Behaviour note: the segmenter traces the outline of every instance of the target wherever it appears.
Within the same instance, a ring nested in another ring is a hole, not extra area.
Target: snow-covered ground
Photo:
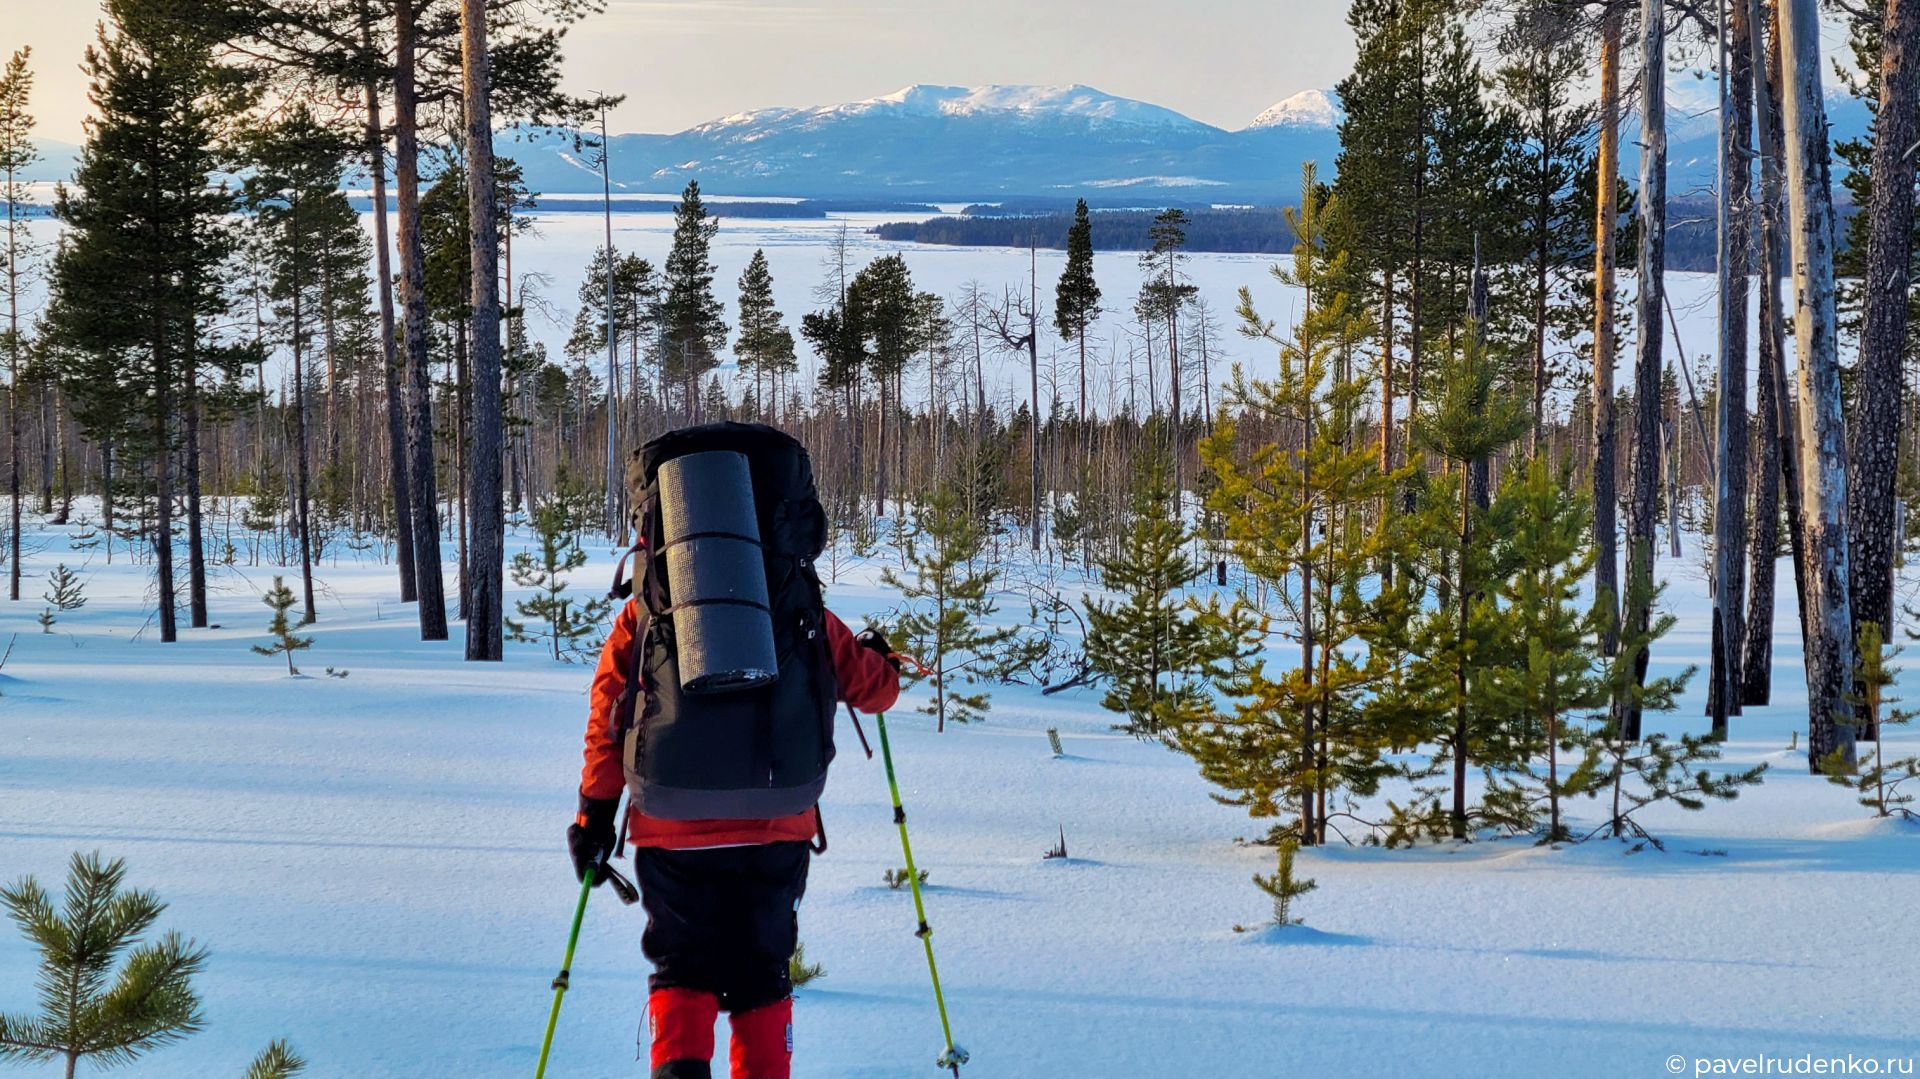
[[[1271,852],[1235,843],[1261,829],[1218,803],[1184,757],[1109,732],[1095,693],[998,689],[990,721],[938,734],[904,702],[890,724],[957,1038],[973,1052],[968,1079],[1492,1075],[1616,1076],[1693,1074],[1696,1058],[1805,1055],[1910,1060],[1920,1054],[1912,1005],[1920,926],[1920,829],[1869,822],[1847,793],[1810,777],[1787,743],[1805,716],[1793,612],[1778,612],[1775,704],[1735,720],[1726,766],[1773,762],[1764,786],[1701,814],[1649,813],[1670,849],[1632,853],[1611,842],[1550,851],[1516,839],[1404,851],[1335,847],[1300,856],[1321,889],[1301,902],[1307,928],[1237,935],[1268,912],[1249,875],[1271,869]],[[411,609],[395,602],[392,569],[373,561],[323,565],[319,622],[299,680],[248,647],[265,641],[267,568],[219,569],[211,628],[162,646],[148,622],[149,572],[29,521],[26,601],[0,605],[0,641],[19,634],[0,685],[0,879],[31,873],[57,887],[70,851],[100,849],[172,904],[162,922],[208,944],[207,1031],[130,1068],[144,1079],[235,1076],[271,1037],[289,1036],[319,1077],[505,1077],[531,1074],[575,890],[561,834],[573,811],[588,670],[516,643],[499,666],[461,663],[459,642],[418,643]],[[796,1077],[932,1077],[940,1040],[907,892],[887,889],[881,873],[901,863],[882,775],[842,720],[841,751],[823,805],[833,847],[814,864],[801,935],[828,975],[798,998]],[[549,1073],[568,1078],[643,1075],[641,916],[601,890],[592,901]],[[1704,602],[1696,568],[1664,562],[1681,626],[1657,651],[1657,670],[1706,661]],[[90,602],[43,636],[33,619],[46,570],[62,560],[82,573]],[[843,567],[829,603],[854,625],[892,604],[873,563]],[[10,927],[0,927],[0,1013],[32,1008],[32,952]],[[1671,731],[1703,729],[1698,686],[1679,713],[1650,722]],[[612,558],[602,546],[575,586],[597,591]],[[1063,827],[1072,859],[1041,858]],[[1053,759],[1044,731],[1059,727],[1068,755]],[[1889,745],[1910,752],[1920,734],[1900,732]]]

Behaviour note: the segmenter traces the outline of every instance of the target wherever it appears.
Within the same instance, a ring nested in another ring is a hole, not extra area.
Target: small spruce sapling
[[[904,868],[883,870],[883,879],[890,890],[898,890],[904,887],[909,883],[910,877],[908,871]],[[918,883],[926,884],[930,872],[925,869],[918,869],[917,873]]]
[[[83,593],[83,585],[79,578],[61,562],[48,575],[48,587],[43,596],[48,605],[37,618],[45,633],[50,633],[59,613],[65,613],[83,608],[87,601]]]
[[[275,611],[268,630],[275,638],[275,642],[268,646],[255,645],[252,650],[264,656],[285,655],[290,676],[297,676],[299,672],[293,661],[294,652],[311,647],[314,638],[295,635],[287,613],[298,600],[285,584],[282,577],[275,576],[273,587],[263,596],[263,602]]]
[[[912,522],[903,540],[902,557],[914,576],[908,580],[889,568],[882,571],[882,581],[899,592],[906,603],[896,628],[926,670],[912,670],[909,677],[931,681],[933,698],[922,710],[936,718],[939,731],[949,719],[961,723],[984,718],[989,708],[989,693],[969,688],[1004,676],[1007,652],[1019,632],[1014,627],[990,628],[987,624],[998,608],[991,594],[999,577],[997,569],[976,566],[985,544],[979,527],[952,489],[943,485],[935,490],[925,505],[914,509]]]
[[[1901,650],[1885,644],[1878,623],[1865,623],[1858,629],[1856,683],[1860,691],[1853,699],[1856,713],[1864,719],[1863,729],[1879,730],[1883,737],[1875,739],[1871,763],[1856,772],[1849,770],[1837,749],[1823,768],[1829,782],[1856,791],[1860,805],[1873,810],[1876,817],[1898,816],[1910,821],[1920,818],[1908,805],[1916,799],[1913,793],[1901,789],[1906,783],[1920,777],[1920,754],[1890,761],[1884,757],[1884,736],[1887,725],[1902,725],[1913,719],[1914,711],[1894,708],[1901,698],[1889,695],[1900,670],[1887,662]]]
[[[1064,754],[1063,745],[1057,728],[1048,728],[1047,733],[1052,755],[1055,759],[1062,758]]]
[[[174,931],[154,941],[141,941],[166,907],[152,892],[124,890],[125,861],[103,862],[99,854],[74,854],[70,860],[64,904],[59,908],[31,876],[0,890],[0,904],[40,954],[38,1016],[0,1015],[0,1059],[28,1062],[64,1061],[69,1079],[83,1057],[105,1066],[124,1064],[203,1029],[204,1017],[192,980],[203,969],[208,952]]]
[[[1200,622],[1192,617],[1181,594],[1206,568],[1187,553],[1193,533],[1175,514],[1175,501],[1167,466],[1160,453],[1145,454],[1134,482],[1128,524],[1117,550],[1097,562],[1101,585],[1121,596],[1117,602],[1089,598],[1086,605],[1087,659],[1094,674],[1109,686],[1100,705],[1125,719],[1115,728],[1143,739],[1159,739],[1188,720],[1210,713],[1211,695],[1199,676],[1204,664],[1204,638]],[[1156,438],[1149,424],[1149,440]]]
[[[534,589],[533,597],[515,602],[515,610],[526,621],[504,620],[510,640],[549,642],[553,659],[568,660],[585,650],[598,651],[590,638],[610,611],[611,603],[602,597],[578,601],[565,594],[568,587],[563,575],[583,566],[588,559],[577,538],[577,523],[565,500],[557,497],[542,501],[533,512],[533,526],[540,541],[539,553],[524,551],[515,554],[510,570],[516,586]],[[544,628],[529,630],[530,622],[544,623]]]
[[[818,963],[808,963],[805,958],[803,942],[796,942],[795,950],[789,961],[790,984],[795,988],[804,986],[824,977],[826,973],[823,966]]]
[[[1253,874],[1253,883],[1272,899],[1272,926],[1283,928],[1301,924],[1304,919],[1293,912],[1294,901],[1317,889],[1317,882],[1309,878],[1298,877],[1295,872],[1295,860],[1299,846],[1298,839],[1286,837],[1279,841],[1277,849],[1277,869],[1270,875]]]
[[[275,1040],[257,1056],[245,1074],[245,1079],[291,1079],[304,1071],[307,1062],[283,1040]]]
[[[1664,844],[1633,817],[1646,806],[1669,802],[1691,812],[1704,808],[1709,801],[1734,801],[1741,788],[1761,784],[1767,764],[1717,776],[1701,766],[1722,756],[1711,736],[1684,735],[1676,742],[1652,734],[1640,743],[1622,736],[1615,709],[1587,739],[1585,756],[1563,785],[1567,794],[1610,799],[1608,818],[1581,840],[1604,834],[1617,839],[1634,839],[1664,851]],[[1647,678],[1643,684],[1635,675],[1635,658],[1675,625],[1672,614],[1661,613],[1640,633],[1624,627],[1617,652],[1607,670],[1611,700],[1627,703],[1635,713],[1672,711],[1685,685],[1697,668],[1690,667],[1677,676]],[[1629,584],[1628,602],[1653,612],[1662,590],[1643,579]]]
[[[1544,805],[1547,823],[1541,842],[1562,842],[1571,839],[1562,814],[1566,795],[1561,753],[1578,747],[1581,732],[1564,722],[1570,713],[1585,712],[1608,703],[1608,686],[1600,671],[1598,609],[1580,601],[1580,588],[1594,561],[1585,500],[1539,457],[1522,473],[1511,475],[1499,497],[1506,506],[1503,541],[1510,572],[1492,589],[1502,604],[1492,616],[1515,646],[1509,661],[1488,672],[1487,693],[1505,722],[1501,750],[1491,755],[1504,761],[1503,769],[1488,768],[1483,810],[1488,818],[1521,833],[1536,829]]]

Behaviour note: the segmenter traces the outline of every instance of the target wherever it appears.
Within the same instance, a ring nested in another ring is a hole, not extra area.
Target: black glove
[[[855,636],[856,644],[880,654],[898,672],[901,668],[901,660],[894,654],[894,649],[880,631],[868,626]]]
[[[567,829],[567,841],[578,880],[583,880],[590,867],[595,871],[595,887],[604,882],[607,876],[606,860],[616,844],[615,819],[619,799],[598,799],[581,794],[577,819]]]

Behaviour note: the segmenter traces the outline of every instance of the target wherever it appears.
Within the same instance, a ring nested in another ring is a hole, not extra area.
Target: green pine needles
[[[803,942],[796,942],[795,950],[789,961],[790,986],[797,988],[807,985],[824,977],[826,973],[822,964],[806,962]]]
[[[264,656],[285,655],[290,677],[300,674],[293,661],[294,652],[309,648],[313,643],[315,638],[296,635],[288,613],[297,600],[281,576],[276,576],[272,587],[263,597],[263,602],[275,612],[267,631],[274,636],[274,643],[265,646],[255,645],[253,651]]]
[[[27,1062],[64,1061],[70,1078],[83,1058],[105,1067],[129,1063],[152,1050],[183,1039],[205,1027],[201,1002],[190,981],[204,968],[207,951],[174,931],[147,943],[142,940],[166,907],[152,892],[124,890],[124,861],[103,862],[99,854],[74,854],[70,860],[64,900],[57,909],[53,899],[31,876],[0,890],[0,904],[41,955],[36,984],[41,1012],[35,1016],[0,1016],[0,1059]]]
[[[63,901],[57,909],[51,896],[30,876],[0,890],[0,904],[41,956],[37,985],[41,1013],[34,1016],[0,1015],[0,1061],[64,1062],[66,1079],[73,1079],[83,1058],[103,1068],[130,1063],[147,1053],[201,1031],[206,1024],[192,979],[204,969],[208,951],[172,930],[151,941],[142,941],[167,906],[151,892],[124,890],[125,864],[120,858],[105,863],[97,852],[71,856]],[[283,1040],[275,1040],[251,1063],[245,1079],[291,1079],[305,1069],[307,1063]]]
[[[976,686],[997,679],[1005,669],[1018,629],[990,625],[998,607],[992,595],[1000,571],[981,563],[985,536],[952,488],[942,484],[923,506],[914,507],[911,523],[902,539],[904,561],[912,572],[911,580],[884,569],[881,580],[898,591],[905,601],[896,628],[904,647],[926,667],[924,673],[910,666],[907,676],[930,683],[933,697],[921,710],[936,718],[938,731],[950,720],[962,723],[984,719],[989,709],[989,694]]]
[[[1872,810],[1876,817],[1900,817],[1909,821],[1920,818],[1909,806],[1915,799],[1913,792],[1901,789],[1906,783],[1920,778],[1920,754],[1890,761],[1884,755],[1885,726],[1907,724],[1916,713],[1893,707],[1901,700],[1888,692],[1896,683],[1899,670],[1889,662],[1900,650],[1885,643],[1879,625],[1871,622],[1861,625],[1857,636],[1854,708],[1864,730],[1878,730],[1882,736],[1874,739],[1871,761],[1863,767],[1850,766],[1839,749],[1834,751],[1822,768],[1829,782],[1855,791],[1859,804]]]
[[[570,660],[599,651],[594,635],[611,610],[611,602],[604,598],[578,600],[567,594],[568,585],[564,575],[584,566],[588,558],[578,543],[578,520],[566,501],[557,497],[543,500],[532,513],[532,524],[541,546],[538,553],[523,551],[514,554],[510,572],[516,585],[534,590],[530,598],[514,602],[521,620],[504,619],[509,638],[518,641],[546,641],[555,660]]]
[[[1299,846],[1297,839],[1289,837],[1280,841],[1277,847],[1277,869],[1270,875],[1254,874],[1253,881],[1272,901],[1272,926],[1283,928],[1301,924],[1305,920],[1294,913],[1294,903],[1303,896],[1316,890],[1318,885],[1313,879],[1299,877],[1295,871],[1295,862]]]
[[[1277,347],[1279,375],[1275,380],[1249,380],[1237,369],[1226,392],[1236,415],[1224,416],[1200,453],[1215,482],[1207,503],[1220,517],[1225,542],[1258,583],[1265,602],[1216,606],[1199,616],[1215,636],[1216,688],[1233,702],[1231,708],[1181,728],[1175,742],[1199,763],[1203,775],[1258,818],[1279,818],[1268,839],[1324,843],[1332,816],[1347,810],[1343,802],[1372,794],[1395,769],[1384,756],[1390,745],[1410,745],[1392,688],[1402,650],[1392,639],[1409,617],[1403,586],[1377,587],[1376,566],[1397,556],[1397,534],[1373,512],[1399,489],[1405,474],[1380,470],[1377,456],[1356,433],[1369,385],[1350,362],[1354,346],[1368,334],[1368,321],[1344,290],[1346,255],[1328,248],[1330,229],[1341,210],[1304,169],[1301,208],[1288,216],[1297,237],[1291,265],[1273,267],[1276,279],[1303,292],[1302,313],[1289,333],[1260,316],[1246,290],[1241,298],[1242,333]],[[1268,648],[1298,645],[1297,662],[1288,663]]]
[[[1148,452],[1142,458],[1130,505],[1130,520],[1118,550],[1097,562],[1101,585],[1120,596],[1119,601],[1088,599],[1086,657],[1092,673],[1109,686],[1100,704],[1125,718],[1116,728],[1141,738],[1161,738],[1186,721],[1207,713],[1212,695],[1198,676],[1203,668],[1207,639],[1204,626],[1193,619],[1181,594],[1206,568],[1189,554],[1193,531],[1175,516],[1173,492],[1163,454]]]
[[[63,563],[59,563],[48,575],[48,586],[42,597],[48,605],[36,618],[45,633],[50,633],[60,614],[83,608],[88,600],[84,597],[82,581]]]

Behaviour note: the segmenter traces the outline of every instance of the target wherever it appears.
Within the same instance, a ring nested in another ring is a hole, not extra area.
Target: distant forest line
[[[1064,248],[1073,217],[1071,204],[1054,209],[1007,212],[1008,207],[970,206],[964,215],[937,217],[919,222],[888,222],[872,230],[884,240],[940,245]],[[1280,207],[1187,208],[1186,250],[1190,252],[1273,254],[1290,254],[1296,241]],[[1715,219],[1713,202],[1703,199],[1669,200],[1665,266],[1670,271],[1711,272],[1715,267]],[[1150,232],[1157,210],[1147,209],[1094,210],[1092,239],[1096,251],[1144,251],[1152,246]],[[1847,251],[1848,221],[1855,209],[1850,199],[1836,197],[1836,251]]]

